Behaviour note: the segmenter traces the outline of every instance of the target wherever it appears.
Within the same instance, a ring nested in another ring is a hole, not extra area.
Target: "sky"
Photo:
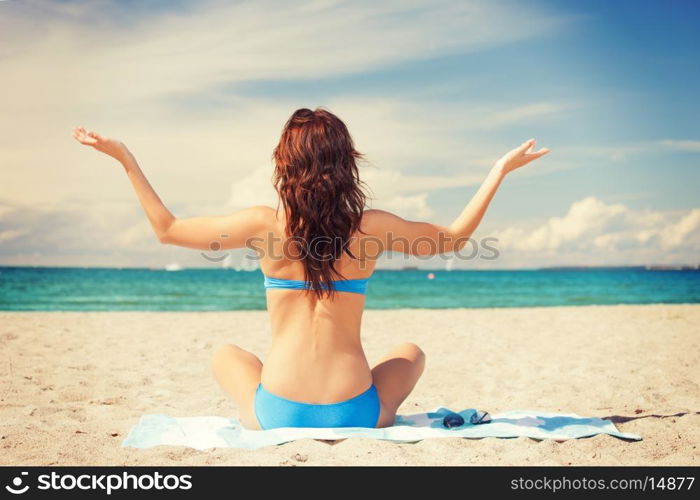
[[[177,217],[221,215],[255,204],[277,205],[271,182],[271,154],[287,118],[298,108],[323,106],[339,116],[349,128],[357,149],[368,156],[360,174],[371,189],[371,207],[389,210],[405,218],[448,224],[460,213],[499,156],[531,137],[552,153],[506,177],[473,238],[477,249],[487,240],[498,253],[469,251],[448,263],[444,257],[418,260],[387,254],[381,267],[521,268],[572,265],[700,264],[700,62],[700,7],[697,2],[577,1],[303,1],[66,1],[0,0],[0,265],[160,267],[172,262],[195,267],[217,267],[198,251],[159,244],[118,162],[74,141],[70,130],[79,125],[125,142],[165,204]],[[231,253],[234,264],[247,262],[244,250]]]

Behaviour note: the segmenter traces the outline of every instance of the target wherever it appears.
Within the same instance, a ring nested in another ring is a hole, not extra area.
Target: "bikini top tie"
[[[311,288],[308,282],[301,280],[292,280],[276,278],[264,275],[264,285],[265,289],[279,289],[302,290]],[[368,286],[369,278],[362,279],[336,280],[332,282],[336,291],[362,294],[366,294]],[[322,283],[321,288],[327,288],[326,284]]]

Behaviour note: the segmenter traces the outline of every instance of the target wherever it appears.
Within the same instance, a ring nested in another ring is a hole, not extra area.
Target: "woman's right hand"
[[[76,140],[82,144],[87,146],[91,146],[95,149],[116,159],[121,162],[126,156],[128,150],[124,144],[118,140],[105,137],[93,131],[87,131],[82,127],[75,127],[73,130],[73,135]]]
[[[536,159],[537,159],[551,151],[547,148],[542,148],[538,151],[534,152],[535,139],[530,139],[506,154],[496,162],[496,166],[502,170],[504,174],[510,172],[527,164]]]

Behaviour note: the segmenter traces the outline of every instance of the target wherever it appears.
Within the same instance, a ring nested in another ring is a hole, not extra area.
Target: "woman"
[[[241,424],[249,430],[282,427],[391,427],[399,407],[415,386],[425,367],[425,354],[415,343],[401,343],[370,368],[361,344],[361,319],[365,303],[365,292],[379,255],[386,250],[415,255],[429,255],[459,250],[476,229],[504,176],[548,152],[547,148],[534,152],[534,140],[527,141],[497,161],[472,199],[450,226],[406,220],[383,210],[365,209],[365,197],[358,173],[357,160],[361,158],[344,123],[326,109],[297,109],[287,122],[274,152],[274,184],[280,199],[277,208],[254,206],[225,216],[176,218],[164,205],[123,143],[79,127],[72,132],[77,140],[117,159],[123,166],[158,239],[163,243],[203,250],[251,247],[259,253],[272,329],[272,344],[264,364],[253,354],[233,344],[217,349],[211,363],[216,380],[239,407]]]

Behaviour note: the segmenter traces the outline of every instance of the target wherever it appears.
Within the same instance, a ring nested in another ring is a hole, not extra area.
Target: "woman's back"
[[[261,381],[266,388],[284,397],[316,403],[339,401],[355,396],[372,383],[370,368],[361,345],[361,321],[365,303],[365,295],[356,291],[338,291],[331,297],[320,297],[305,290],[300,290],[270,287],[266,292],[272,335],[272,343],[262,372]],[[261,269],[266,277],[283,280],[304,281],[304,267],[292,239],[285,235],[286,219],[270,207],[268,228],[258,245]],[[348,248],[350,254],[346,253],[335,261],[335,268],[348,280],[367,280],[374,270],[377,254],[370,249],[374,244],[372,235],[357,232],[350,238]]]

